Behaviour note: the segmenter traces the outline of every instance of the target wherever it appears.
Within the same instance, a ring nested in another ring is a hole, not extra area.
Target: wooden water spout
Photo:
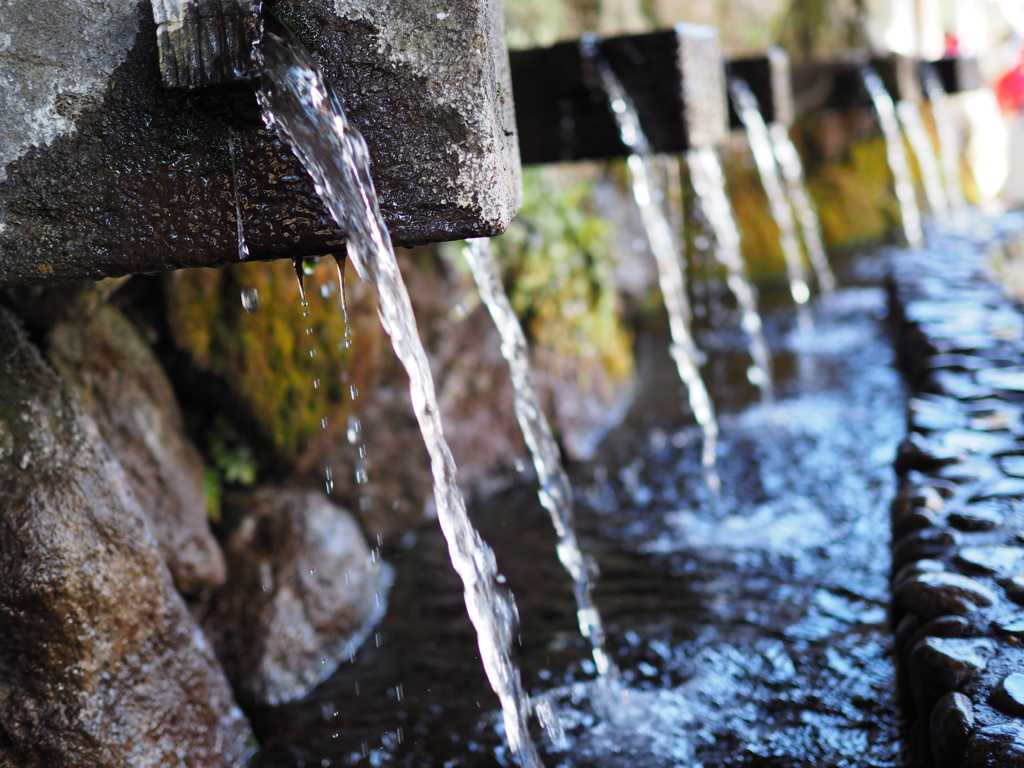
[[[11,0],[0,5],[5,50],[0,59],[0,82],[18,84],[0,91],[0,287],[224,265],[239,260],[236,209],[240,211],[251,259],[291,258],[336,252],[346,239],[331,220],[298,162],[262,124],[250,81],[256,76],[251,49],[262,25],[249,0],[156,0],[154,5],[95,0],[84,22],[72,0]],[[273,7],[307,41],[344,101],[350,120],[367,138],[382,211],[395,244],[404,245],[501,234],[514,217],[520,199],[519,158],[500,0],[469,0],[456,6],[441,0],[352,0],[338,6],[309,0],[280,0]]]
[[[604,39],[597,44],[601,56],[607,61],[634,103],[644,132],[654,152],[681,152],[693,147],[721,143],[728,135],[725,83],[716,29],[683,23],[672,30]],[[618,157],[630,154],[621,137],[603,89],[586,67],[577,42],[565,42],[548,48],[514,51],[510,55],[522,160],[524,164]]]
[[[153,0],[153,15],[157,28],[160,68],[164,83],[169,88],[197,88],[256,79],[259,75],[254,49],[262,33],[261,19],[255,3],[250,0]]]

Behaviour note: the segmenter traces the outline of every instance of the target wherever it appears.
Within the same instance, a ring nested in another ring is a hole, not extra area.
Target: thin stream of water
[[[726,191],[724,174],[715,148],[711,146],[701,146],[687,152],[686,159],[690,173],[691,184],[715,236],[716,243],[715,256],[727,269],[727,285],[735,297],[741,313],[741,325],[748,337],[752,364],[747,373],[748,380],[760,389],[762,401],[769,404],[774,401],[771,355],[758,309],[755,290],[749,278],[740,247],[740,235]]]
[[[926,65],[923,69],[923,84],[930,103],[939,140],[941,165],[945,182],[946,195],[950,207],[955,210],[963,209],[966,205],[960,173],[959,138],[955,120],[949,102],[948,96],[937,74],[931,65]]]
[[[935,148],[924,124],[918,103],[908,100],[901,100],[896,105],[897,116],[917,160],[921,175],[925,196],[933,215],[947,212],[949,207],[942,181]]]
[[[774,153],[786,185],[786,190],[797,219],[808,258],[814,270],[819,289],[824,295],[833,294],[836,288],[836,280],[829,262],[818,216],[805,185],[802,162],[785,125],[776,122],[769,125],[769,133]]]
[[[243,262],[249,258],[249,250],[246,242],[244,230],[241,202],[239,195],[237,172],[238,138],[232,129],[228,136],[228,146],[232,177],[232,187],[235,206],[238,249],[239,259]]]
[[[728,86],[738,113],[746,131],[748,140],[769,205],[770,212],[778,227],[781,247],[785,260],[791,296],[798,307],[798,316],[802,326],[807,327],[811,321],[806,305],[810,297],[801,250],[792,211],[781,181],[772,142],[756,98],[745,81],[738,78],[730,78]]]
[[[904,148],[903,141],[893,102],[881,79],[875,70],[868,66],[863,66],[860,71],[863,82],[874,105],[880,127],[885,141],[888,161],[894,180],[895,193],[899,204],[904,234],[908,245],[915,248],[924,245],[924,238],[921,226],[921,220]]]
[[[470,522],[456,478],[456,467],[444,436],[429,363],[418,333],[412,307],[379,207],[369,169],[369,154],[362,136],[349,126],[339,99],[308,52],[290,32],[268,16],[266,33],[263,37],[260,100],[266,122],[291,147],[313,179],[316,190],[347,237],[348,255],[360,276],[376,288],[381,322],[391,338],[395,353],[409,374],[412,403],[431,461],[438,518],[448,544],[450,560],[463,582],[467,611],[477,633],[479,649],[488,680],[501,702],[508,745],[526,768],[539,768],[543,765],[528,730],[532,708],[511,655],[511,642],[519,614],[510,591],[502,585],[493,553]]]
[[[581,39],[580,48],[584,59],[594,67],[607,96],[623,142],[632,152],[627,159],[633,194],[649,244],[657,262],[659,284],[668,315],[672,341],[670,349],[681,379],[687,388],[691,408],[703,434],[702,464],[711,487],[716,490],[721,486],[715,466],[719,431],[713,405],[699,369],[702,356],[697,348],[691,332],[691,315],[680,254],[664,209],[666,195],[653,160],[650,144],[641,127],[638,114],[627,93],[609,66],[597,53],[597,37],[590,35]]]
[[[573,512],[573,490],[560,458],[559,450],[538,398],[530,368],[527,340],[517,317],[508,299],[488,239],[473,239],[463,251],[482,299],[499,331],[502,354],[509,366],[514,390],[514,410],[525,441],[531,454],[539,483],[538,499],[550,516],[558,538],[557,551],[559,560],[573,580],[580,633],[591,642],[593,658],[599,675],[608,677],[611,682],[618,679],[618,669],[608,655],[602,619],[594,603],[591,593],[597,565],[582,553],[577,538]]]

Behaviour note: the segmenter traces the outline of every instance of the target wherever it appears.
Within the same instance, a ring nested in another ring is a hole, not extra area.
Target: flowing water
[[[933,216],[947,211],[949,207],[939,168],[937,155],[930,136],[923,122],[919,105],[909,100],[902,100],[895,106],[899,121],[917,160],[925,195]]]
[[[836,287],[835,277],[829,263],[818,216],[805,185],[802,161],[785,125],[773,122],[769,127],[769,133],[774,153],[786,184],[787,194],[795,212],[809,260],[814,270],[819,290],[826,295],[834,292]]]
[[[504,711],[504,731],[510,747],[525,767],[542,765],[528,729],[532,707],[521,686],[520,674],[511,657],[511,642],[519,614],[510,591],[502,584],[493,553],[470,522],[456,479],[456,468],[443,434],[429,363],[418,334],[412,308],[378,204],[369,171],[369,158],[364,139],[348,125],[340,101],[307,50],[284,28],[270,20],[263,40],[260,100],[266,122],[289,144],[312,177],[317,191],[347,237],[347,254],[360,276],[377,289],[380,318],[409,377],[413,406],[431,460],[438,517],[448,545],[451,562],[462,581],[467,612],[476,630],[481,660]]]
[[[779,176],[779,170],[769,132],[760,111],[758,103],[746,82],[737,78],[730,78],[728,85],[736,109],[746,130],[748,140],[769,204],[771,215],[779,229],[780,243],[785,260],[791,295],[799,310],[799,315],[805,326],[810,324],[810,316],[805,306],[811,296],[806,278],[802,254],[790,205]]]
[[[596,672],[614,682],[619,673],[607,654],[603,623],[591,596],[592,583],[596,575],[596,566],[583,555],[578,542],[573,515],[573,490],[560,458],[559,449],[539,401],[530,369],[527,341],[518,319],[506,295],[489,241],[475,238],[463,251],[470,266],[480,295],[499,331],[502,355],[508,363],[514,390],[514,408],[524,439],[531,454],[539,483],[539,500],[550,516],[558,539],[556,550],[560,562],[573,579],[579,628],[582,635],[590,640]]]
[[[914,188],[904,148],[902,135],[892,99],[876,71],[868,65],[861,68],[861,77],[875,108],[879,125],[885,141],[889,166],[894,179],[894,187],[900,210],[903,230],[906,242],[911,247],[920,247],[924,242],[920,213],[917,205]]]
[[[709,356],[707,379],[720,399],[723,427],[719,468],[724,480],[719,509],[701,475],[701,431],[678,411],[677,375],[663,335],[640,335],[637,345],[640,390],[626,422],[609,436],[592,462],[571,467],[580,542],[602,567],[594,598],[606,622],[608,651],[621,670],[621,687],[628,696],[613,719],[600,713],[590,644],[578,632],[574,594],[554,553],[556,537],[532,487],[520,487],[472,505],[473,520],[490,541],[524,614],[517,654],[529,693],[549,705],[564,729],[564,741],[543,746],[548,765],[566,768],[819,768],[894,768],[901,765],[887,613],[889,502],[896,489],[890,462],[905,431],[905,398],[886,333],[883,270],[874,259],[842,267],[845,287],[817,307],[815,332],[800,332],[789,297],[765,293],[765,329],[777,350],[778,402],[764,406],[743,378],[748,357],[742,333],[699,332]],[[367,644],[329,680],[301,702],[249,711],[264,747],[253,768],[368,766],[506,768],[514,763],[504,744],[497,703],[480,668],[474,631],[461,599],[462,584],[447,565],[446,543],[436,527],[429,524],[382,554],[397,571],[389,611],[378,628],[382,642]],[[814,378],[798,377],[796,357],[813,357]]]
[[[670,353],[675,361],[679,376],[687,388],[691,408],[703,435],[702,465],[710,486],[716,490],[720,483],[715,467],[718,435],[718,427],[713,405],[700,372],[701,354],[695,343],[690,329],[691,313],[681,258],[681,250],[676,242],[665,211],[665,190],[660,183],[649,143],[641,127],[638,114],[625,90],[606,62],[601,59],[596,50],[596,38],[590,36],[581,40],[581,52],[595,69],[606,93],[624,145],[633,152],[627,159],[633,194],[649,244],[657,263],[659,284],[669,319],[671,338]]]
[[[930,65],[926,65],[923,70],[923,84],[930,103],[939,140],[941,164],[945,183],[946,194],[949,205],[955,210],[962,209],[966,205],[960,174],[960,145],[956,121],[950,106],[947,94],[934,68]]]
[[[749,351],[752,363],[747,372],[748,380],[759,388],[764,402],[771,403],[774,397],[771,353],[764,332],[762,320],[758,310],[755,290],[749,278],[740,247],[740,236],[726,190],[724,175],[715,147],[703,146],[688,151],[686,157],[692,186],[715,236],[715,257],[726,267],[728,287],[735,297],[741,313],[741,325],[749,340]]]

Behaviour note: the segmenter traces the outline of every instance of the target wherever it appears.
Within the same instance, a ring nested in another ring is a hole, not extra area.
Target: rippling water
[[[608,439],[597,461],[573,468],[582,545],[597,556],[603,572],[595,598],[606,619],[610,652],[619,664],[628,696],[611,718],[598,716],[588,701],[595,668],[576,626],[574,598],[554,555],[554,534],[529,486],[476,505],[471,511],[518,599],[522,621],[517,651],[530,694],[549,698],[566,729],[568,748],[546,747],[547,766],[885,766],[901,764],[886,620],[888,553],[887,505],[895,490],[891,462],[904,429],[904,393],[884,331],[885,297],[880,287],[845,288],[817,308],[813,334],[797,332],[792,308],[766,311],[766,327],[777,355],[778,402],[762,406],[747,379],[743,332],[704,332],[699,340],[712,358],[708,383],[723,412],[719,464],[724,491],[716,500],[700,477],[700,431],[679,414],[680,387],[667,352],[667,336],[643,336],[638,344],[644,383],[628,422]],[[399,766],[512,766],[501,742],[497,703],[479,666],[476,644],[440,532],[431,527],[387,555],[397,571],[390,613],[357,657],[303,702],[251,713],[267,745],[256,766],[394,765]]]

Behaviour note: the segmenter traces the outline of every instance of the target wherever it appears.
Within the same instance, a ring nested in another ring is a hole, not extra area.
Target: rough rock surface
[[[275,704],[303,696],[328,676],[348,657],[384,611],[391,573],[368,548],[352,515],[331,503],[322,492],[265,488],[229,495],[225,517],[242,519],[226,541],[229,579],[225,585],[200,603],[196,611],[242,700],[250,703]]]
[[[1024,317],[993,279],[987,267],[991,259],[972,238],[989,242],[997,232],[979,236],[990,223],[978,219],[969,235],[935,237],[926,249],[894,256],[893,297],[902,361],[915,392],[908,409],[909,435],[896,457],[901,489],[891,508],[894,534],[894,617],[900,620],[895,638],[902,685],[901,704],[908,719],[915,719],[911,740],[916,765],[949,768],[1012,768],[1024,760],[1019,718],[1024,714],[1024,647],[1024,616],[1019,605],[1024,556],[1019,533],[1024,522],[1015,457],[1022,455],[1024,405],[1019,395],[1024,382]],[[1024,224],[1020,217],[1003,217],[998,224],[1019,230]]]
[[[22,768],[61,766],[235,766],[244,763],[250,731],[209,648],[177,593],[121,467],[99,436],[94,424],[32,346],[9,313],[0,310],[0,546],[0,765]]]
[[[180,592],[193,596],[203,589],[219,586],[225,579],[224,557],[210,530],[201,456],[185,435],[182,416],[169,380],[146,342],[128,319],[113,307],[104,303],[86,316],[79,314],[58,324],[49,335],[48,358],[78,395],[84,410],[95,420],[102,436],[128,474],[133,492],[147,517]]]
[[[337,251],[343,240],[292,153],[263,128],[251,89],[205,96],[165,91],[159,77],[156,30],[150,4],[108,0],[20,0],[0,6],[0,146],[0,287],[237,262],[236,191],[252,258],[275,258]],[[407,244],[500,234],[514,217],[519,201],[519,164],[500,1],[484,0],[452,4],[438,0],[346,0],[282,0],[273,7],[313,51],[343,99],[350,120],[367,138],[382,211],[396,243]]]

